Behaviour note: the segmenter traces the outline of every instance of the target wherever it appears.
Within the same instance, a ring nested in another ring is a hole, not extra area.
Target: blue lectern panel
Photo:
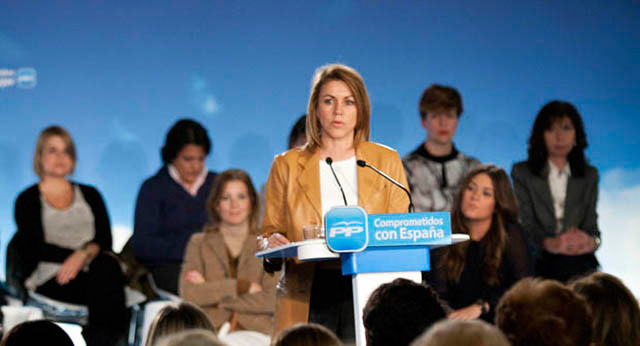
[[[429,248],[425,246],[407,246],[403,247],[379,248],[369,248],[361,252],[341,253],[342,271],[342,275],[349,275],[363,273],[390,272],[413,271],[426,271],[430,270]]]

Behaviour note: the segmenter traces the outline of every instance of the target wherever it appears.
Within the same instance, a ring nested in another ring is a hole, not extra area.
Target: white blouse
[[[558,234],[567,231],[562,229],[566,196],[568,180],[571,174],[570,166],[568,162],[566,164],[562,169],[557,168],[550,160],[549,163],[549,168],[548,181],[553,202],[553,205],[555,213],[557,226],[556,227],[556,233]]]
[[[333,206],[344,206],[344,200],[337,182],[331,171],[331,169],[325,161],[320,160],[320,178],[322,213],[323,217]],[[358,205],[357,167],[355,155],[349,159],[332,163],[333,168],[344,191],[348,205]]]

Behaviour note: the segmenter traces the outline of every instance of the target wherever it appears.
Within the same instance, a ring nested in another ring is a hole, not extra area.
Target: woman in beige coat
[[[216,177],[207,205],[211,220],[202,233],[194,234],[187,245],[184,262],[180,276],[180,295],[184,300],[189,301],[203,308],[217,329],[228,320],[235,329],[256,331],[268,334],[272,332],[275,296],[276,275],[264,273],[261,260],[255,257],[258,210],[258,201],[254,187],[247,173],[241,170],[228,170]]]

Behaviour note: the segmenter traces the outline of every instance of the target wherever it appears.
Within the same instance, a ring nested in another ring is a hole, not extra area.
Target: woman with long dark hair
[[[518,212],[516,200],[507,175],[504,170],[492,165],[483,165],[473,170],[465,177],[457,194],[451,215],[452,223],[452,233],[461,233],[470,235],[470,241],[438,249],[433,254],[431,262],[434,266],[431,272],[425,272],[425,279],[453,309],[448,318],[461,319],[481,318],[489,322],[493,321],[494,309],[503,293],[518,280],[531,274],[531,267],[527,251],[527,247],[518,223]]]
[[[511,173],[520,207],[522,225],[528,236],[536,263],[536,275],[565,282],[575,276],[590,272],[598,268],[599,264],[594,253],[600,243],[600,234],[597,223],[596,207],[598,195],[598,173],[596,168],[588,164],[584,151],[587,146],[587,141],[582,119],[576,108],[569,103],[561,101],[552,101],[544,106],[537,115],[529,140],[528,159],[513,166]]]

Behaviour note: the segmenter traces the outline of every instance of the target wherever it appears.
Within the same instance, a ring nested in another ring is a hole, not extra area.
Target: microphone
[[[358,166],[363,167],[367,167],[371,169],[392,183],[400,188],[408,195],[409,201],[409,205],[408,210],[410,213],[414,212],[414,207],[411,194],[408,189],[394,179],[389,176],[385,173],[373,166],[369,164],[363,160],[357,160],[356,162]]]
[[[333,161],[331,157],[327,157],[325,161],[329,166],[332,173],[337,183],[343,198],[345,206],[349,205],[348,204],[347,201],[346,196],[341,185],[337,176],[332,166],[332,163]]]

